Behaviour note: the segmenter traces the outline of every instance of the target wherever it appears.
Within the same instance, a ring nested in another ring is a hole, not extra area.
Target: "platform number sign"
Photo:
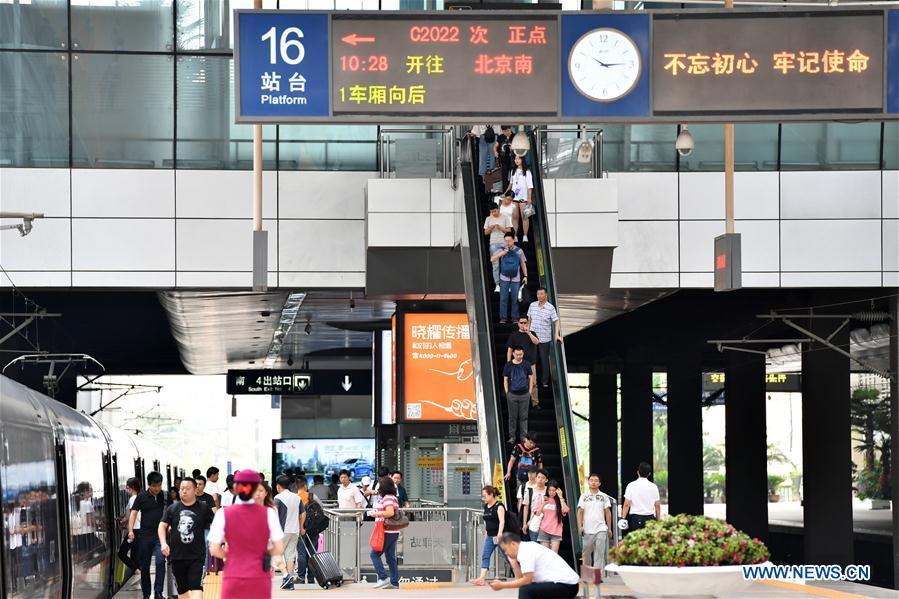
[[[236,53],[237,69],[236,91],[239,106],[237,122],[253,122],[276,121],[283,117],[321,117],[329,115],[329,65],[328,16],[323,14],[309,14],[237,11],[237,34],[240,51]]]

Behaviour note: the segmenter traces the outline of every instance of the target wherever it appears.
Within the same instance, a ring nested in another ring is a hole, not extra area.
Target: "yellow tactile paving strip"
[[[798,592],[806,594],[837,599],[865,599],[865,596],[856,594],[839,591],[808,585],[797,584],[784,581],[761,581],[761,584]]]

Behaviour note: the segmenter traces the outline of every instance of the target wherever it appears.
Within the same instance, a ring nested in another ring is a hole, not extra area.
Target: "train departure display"
[[[331,44],[332,76],[331,90],[332,108],[335,115],[405,114],[438,115],[489,114],[556,115],[558,110],[558,82],[554,75],[559,51],[558,28],[555,16],[525,15],[469,18],[457,13],[451,18],[394,15],[384,18],[373,15],[343,17],[335,13],[332,19]]]
[[[831,120],[849,119],[899,120],[899,9],[855,8],[748,10],[566,12],[537,10],[440,12],[251,10],[235,10],[235,114],[237,123],[345,122],[368,123],[519,124],[645,122],[672,123]]]
[[[722,13],[702,15],[655,15],[653,22],[652,106],[655,114],[801,112],[830,111],[834,112],[877,111],[882,110],[884,97],[884,14],[878,11],[870,14],[848,14],[844,12],[728,15]]]

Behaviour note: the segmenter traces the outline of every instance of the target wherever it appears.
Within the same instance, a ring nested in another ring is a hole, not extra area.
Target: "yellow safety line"
[[[828,589],[809,585],[805,585],[782,581],[759,581],[763,584],[819,596],[837,599],[866,599],[863,595]]]

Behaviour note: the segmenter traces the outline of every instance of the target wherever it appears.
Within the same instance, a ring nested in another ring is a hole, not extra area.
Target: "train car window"
[[[8,458],[0,467],[0,487],[3,491],[2,502],[3,529],[6,537],[3,545],[4,583],[7,598],[33,598],[56,597],[61,594],[61,557],[59,553],[59,517],[53,443],[51,429],[39,430],[17,426],[14,422],[2,423],[2,439]]]

